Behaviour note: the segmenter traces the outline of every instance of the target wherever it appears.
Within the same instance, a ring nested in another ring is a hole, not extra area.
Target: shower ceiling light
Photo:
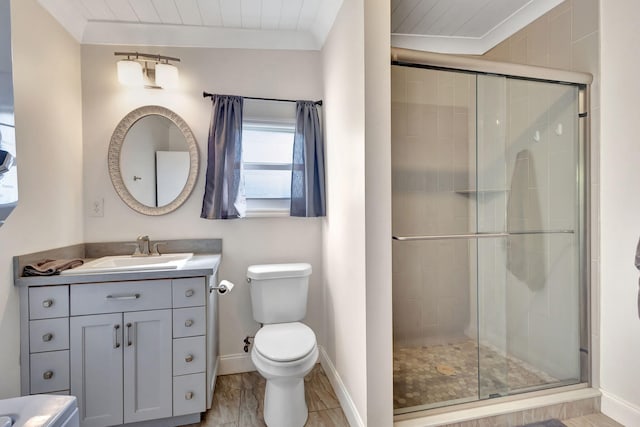
[[[135,52],[115,52],[114,55],[119,56],[126,56],[126,59],[119,60],[117,63],[117,70],[118,80],[121,84],[136,87],[159,88],[173,89],[178,87],[179,81],[179,75],[177,67],[168,61],[179,62],[179,58]]]

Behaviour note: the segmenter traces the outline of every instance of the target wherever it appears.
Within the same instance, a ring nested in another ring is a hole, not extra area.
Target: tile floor
[[[256,372],[218,376],[212,408],[203,417],[201,423],[189,425],[184,427],[243,427],[266,426],[263,420],[263,401],[265,386],[265,380]],[[305,379],[305,395],[309,411],[309,417],[305,427],[350,427],[340,406],[337,398],[321,366],[317,364],[312,371]],[[562,420],[567,427],[625,427],[602,414],[593,414],[584,416]]]
[[[568,427],[624,427],[624,426],[602,414],[592,414],[566,420],[563,420],[563,423]]]
[[[455,403],[478,400],[478,392],[485,398],[492,394],[506,394],[510,391],[557,382],[557,380],[513,357],[505,357],[485,346],[480,346],[480,352],[474,340],[464,340],[456,343],[418,347],[394,347],[393,383],[394,389],[394,409],[417,407],[425,405],[429,408]]]
[[[256,372],[218,376],[212,407],[203,417],[201,423],[190,425],[186,427],[255,427],[266,426],[263,420],[263,402],[265,386],[265,380]],[[305,377],[305,395],[309,413],[309,417],[305,427],[350,427],[346,419],[330,383],[320,365],[316,364],[312,371]]]

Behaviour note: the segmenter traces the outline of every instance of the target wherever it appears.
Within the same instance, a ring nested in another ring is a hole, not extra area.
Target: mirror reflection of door
[[[127,189],[140,203],[150,207],[160,207],[171,203],[180,193],[186,184],[189,172],[190,160],[187,143],[181,131],[169,118],[154,114],[143,117],[134,124],[128,132],[122,146],[120,161],[121,175]]]

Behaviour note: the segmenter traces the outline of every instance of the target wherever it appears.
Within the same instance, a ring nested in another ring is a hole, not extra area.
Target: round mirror
[[[138,212],[148,215],[161,215],[171,212],[184,203],[194,188],[198,172],[198,153],[196,141],[191,131],[182,118],[172,111],[160,106],[145,106],[132,111],[123,118],[117,126],[111,138],[108,155],[108,166],[111,179],[117,193],[127,205]]]

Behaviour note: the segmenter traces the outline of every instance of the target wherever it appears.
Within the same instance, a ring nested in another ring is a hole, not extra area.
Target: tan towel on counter
[[[81,259],[61,259],[57,260],[49,259],[44,259],[44,260],[34,263],[26,265],[23,270],[23,276],[49,276],[59,274],[61,271],[80,266],[85,262]]]

